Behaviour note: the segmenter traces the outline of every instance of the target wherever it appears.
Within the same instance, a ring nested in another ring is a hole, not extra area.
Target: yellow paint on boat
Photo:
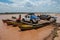
[[[23,24],[20,26],[25,27],[32,27],[32,25]]]

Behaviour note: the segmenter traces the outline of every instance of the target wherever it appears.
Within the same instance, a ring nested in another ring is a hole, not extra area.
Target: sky
[[[3,12],[59,12],[60,14],[60,0],[0,0],[0,13]]]

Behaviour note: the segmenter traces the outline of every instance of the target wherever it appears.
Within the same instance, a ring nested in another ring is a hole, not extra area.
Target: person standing
[[[19,22],[21,22],[21,16],[20,14],[16,21]]]

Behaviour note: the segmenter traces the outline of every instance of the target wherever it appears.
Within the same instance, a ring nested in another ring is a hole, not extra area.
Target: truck
[[[37,24],[40,19],[39,17],[38,17],[34,14],[27,14],[29,15],[24,15],[26,16],[22,18],[23,23],[24,22],[27,22],[35,24]]]

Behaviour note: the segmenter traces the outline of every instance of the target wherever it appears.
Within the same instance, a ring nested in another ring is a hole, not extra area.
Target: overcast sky
[[[0,12],[60,12],[60,0],[0,0]]]

